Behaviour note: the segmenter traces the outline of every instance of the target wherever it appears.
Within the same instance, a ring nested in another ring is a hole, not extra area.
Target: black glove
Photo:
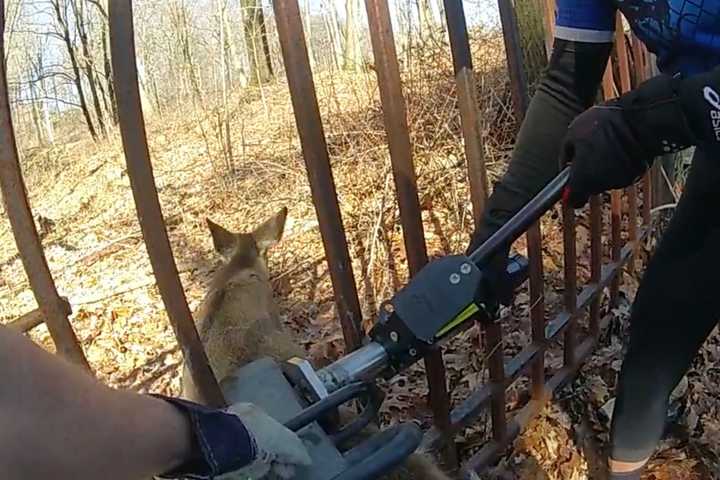
[[[652,164],[656,156],[681,150],[699,142],[687,120],[686,111],[682,97],[683,84],[679,78],[662,75],[645,82],[635,90],[607,103],[591,108],[576,118],[570,125],[561,150],[561,164],[572,163],[571,170],[565,197],[568,204],[576,208],[582,207],[591,196],[608,190],[626,187],[637,181]]]

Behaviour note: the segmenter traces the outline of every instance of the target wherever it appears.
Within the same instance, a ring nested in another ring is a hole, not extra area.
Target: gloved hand
[[[662,75],[645,82],[635,90],[607,103],[593,107],[577,117],[570,125],[560,153],[561,164],[571,163],[571,172],[564,198],[571,207],[581,208],[591,196],[612,189],[622,188],[633,184],[652,164],[656,156],[681,150],[698,142],[686,118],[686,107],[681,96],[682,84],[679,78]]]
[[[210,479],[231,472],[235,475],[252,480],[260,479],[270,474],[282,479],[290,479],[294,474],[296,466],[310,466],[311,460],[307,451],[300,438],[254,405],[245,403],[235,405],[224,410],[217,410],[177,398],[154,395],[173,405],[189,418],[196,441],[196,456],[178,468],[161,476],[160,478],[177,478]]]
[[[272,472],[277,478],[286,479],[294,478],[296,466],[307,466],[311,464],[311,460],[306,448],[298,436],[270,417],[263,411],[255,405],[246,403],[232,405],[228,410],[239,417],[247,428],[254,439],[257,450],[256,457],[252,464],[237,471],[238,474],[247,475],[249,479],[260,479]]]

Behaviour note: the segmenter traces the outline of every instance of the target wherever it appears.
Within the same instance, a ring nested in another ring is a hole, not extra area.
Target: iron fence
[[[433,350],[425,360],[434,425],[425,435],[424,447],[443,450],[448,464],[458,465],[454,437],[489,408],[492,421],[492,439],[462,465],[466,473],[480,470],[496,459],[561,386],[571,380],[592,350],[609,318],[600,316],[604,289],[609,288],[610,303],[617,301],[622,268],[633,260],[640,241],[648,234],[650,222],[650,186],[648,174],[642,181],[642,213],[638,215],[638,188],[611,192],[610,219],[610,263],[602,263],[603,203],[598,195],[590,201],[590,280],[584,285],[578,286],[575,211],[563,207],[564,287],[563,310],[546,322],[540,222],[536,222],[526,233],[529,262],[530,321],[533,341],[506,363],[503,352],[503,336],[500,324],[477,325],[482,329],[490,379],[457,405],[451,406],[441,350]],[[198,337],[175,264],[157,194],[148,148],[138,86],[131,0],[111,1],[109,10],[112,60],[122,139],[139,220],[161,297],[197,387],[209,404],[222,405],[224,401]],[[299,8],[296,0],[273,0],[276,22],[294,112],[347,350],[355,349],[361,342],[361,312],[307,51]],[[10,324],[23,332],[45,321],[60,354],[87,368],[85,357],[69,322],[70,307],[55,288],[32,217],[20,169],[10,113],[5,71],[0,69],[0,184],[17,245],[39,308]],[[365,0],[403,233],[411,276],[428,262],[404,99],[387,0]],[[488,194],[472,59],[462,1],[443,0],[451,48],[474,216],[478,220]],[[606,99],[626,90],[649,75],[648,54],[637,40],[625,36],[618,18],[616,52],[603,78],[603,89]],[[512,93],[517,117],[522,118],[528,106],[527,52],[523,53],[515,9],[510,0],[498,0],[504,35]],[[530,401],[508,419],[505,396],[507,388],[524,373],[531,377]],[[543,359],[550,343],[563,337],[564,365],[550,372]],[[545,30],[551,32],[552,3],[526,2],[534,8],[544,6]],[[583,335],[577,321],[589,309],[589,333]],[[627,243],[622,240],[623,216],[627,224]],[[627,200],[627,212],[622,211],[623,194]],[[614,71],[620,72],[616,83]]]

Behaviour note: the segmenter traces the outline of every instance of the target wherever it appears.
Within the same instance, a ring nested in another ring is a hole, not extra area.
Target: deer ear
[[[206,219],[206,222],[211,234],[213,242],[213,245],[216,251],[223,256],[228,257],[232,254],[236,244],[236,236],[224,228],[208,219]]]
[[[283,207],[280,211],[260,225],[254,230],[253,235],[259,251],[263,252],[270,248],[279,242],[283,235],[284,229],[286,222],[288,211],[287,207]]]

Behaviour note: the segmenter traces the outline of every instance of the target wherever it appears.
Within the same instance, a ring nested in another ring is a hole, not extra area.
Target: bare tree
[[[362,58],[359,41],[357,18],[359,11],[359,0],[346,0],[345,5],[345,15],[344,40],[345,40],[343,54],[343,69],[351,71],[357,70],[362,63]]]
[[[267,34],[264,11],[260,0],[239,0],[243,10],[243,18],[244,32],[249,65],[250,65],[250,79],[252,83],[258,84],[262,84],[272,79],[274,75]]]
[[[437,23],[434,14],[433,14],[430,0],[416,0],[416,7],[418,11],[419,23],[419,34],[421,39],[428,38],[432,38],[437,27]]]
[[[66,1],[62,0],[50,0],[50,4],[54,12],[57,30],[55,33],[61,38],[65,45],[71,64],[73,75],[73,79],[83,114],[89,131],[93,139],[98,140],[98,134],[91,116],[86,99],[79,63],[76,52],[75,47],[68,20],[68,5]]]
[[[195,101],[199,101],[203,96],[194,60],[191,39],[189,13],[189,9],[184,0],[177,0],[169,3],[170,7],[171,17],[178,38],[181,56],[184,64],[185,74],[185,78],[189,79]]]
[[[94,60],[91,52],[88,28],[89,23],[85,8],[86,0],[70,0],[75,19],[75,25],[80,43],[83,64],[95,112],[95,117],[98,125],[101,132],[107,133],[107,130],[104,119],[105,115],[101,105],[101,97],[99,91],[102,88],[96,78]]]
[[[337,10],[333,1],[324,0],[322,4],[325,11],[323,15],[328,36],[330,40],[330,45],[332,52],[333,65],[337,69],[341,68],[343,64],[343,50],[338,18]]]

